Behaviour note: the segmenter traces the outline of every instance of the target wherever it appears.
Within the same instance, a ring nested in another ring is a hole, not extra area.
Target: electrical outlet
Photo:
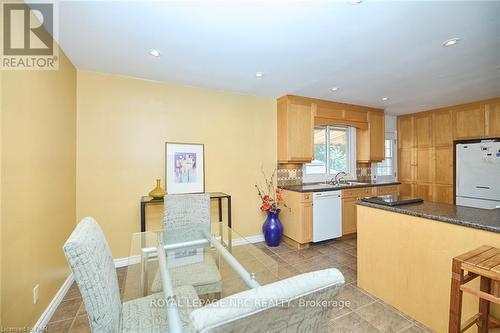
[[[39,300],[39,284],[36,284],[34,288],[33,289],[33,304],[37,304]]]

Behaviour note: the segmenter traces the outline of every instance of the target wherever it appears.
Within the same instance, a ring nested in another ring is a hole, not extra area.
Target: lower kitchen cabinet
[[[407,182],[402,182],[399,187],[400,191],[400,194],[403,196],[408,196],[412,197],[415,196],[415,186],[416,186],[414,182],[410,182],[406,183]]]
[[[283,208],[280,214],[280,219],[284,228],[284,235],[298,245],[302,244],[306,244],[312,241],[312,225],[313,212],[312,193],[304,193],[285,190],[282,193],[284,199],[287,206]]]
[[[284,190],[282,194],[287,206],[283,208],[280,214],[280,219],[284,228],[284,235],[287,241],[298,247],[303,247],[312,241],[313,231],[313,193],[307,192],[307,193]],[[399,185],[382,186],[358,188],[353,188],[342,190],[342,235],[351,235],[357,233],[357,209],[356,201],[363,197],[380,195],[395,194],[399,193]]]
[[[452,204],[454,203],[454,187],[451,185],[441,185],[435,184],[433,190],[433,200],[431,201],[438,202]]]
[[[395,194],[399,193],[399,185],[389,185],[385,186],[380,186],[363,188],[347,189],[342,191],[342,235],[351,235],[357,232],[357,215],[356,201],[363,197],[372,196],[382,195]]]
[[[342,198],[342,234],[347,235],[356,233],[357,229],[356,220],[356,202],[359,198]]]

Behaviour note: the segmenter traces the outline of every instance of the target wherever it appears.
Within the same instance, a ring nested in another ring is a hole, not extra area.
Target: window
[[[355,175],[355,128],[336,126],[327,126],[325,127],[317,127],[314,131],[314,159],[311,163],[304,165],[304,180],[307,182],[328,180],[332,178],[339,172],[344,172]]]
[[[384,179],[389,180],[394,180],[396,177],[396,145],[395,132],[386,132],[385,137],[385,159],[381,162],[375,164],[375,178],[380,180]]]

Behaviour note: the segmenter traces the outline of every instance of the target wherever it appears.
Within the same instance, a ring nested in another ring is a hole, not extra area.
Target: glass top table
[[[279,280],[280,263],[244,238],[226,225],[220,222],[209,225],[187,225],[170,228],[166,231],[150,231],[132,234],[131,248],[123,291],[123,302],[151,295],[158,295],[167,300],[175,300],[176,292],[186,286],[192,286],[203,305],[248,289],[254,288]],[[168,302],[166,309],[171,332],[182,332],[176,302]]]

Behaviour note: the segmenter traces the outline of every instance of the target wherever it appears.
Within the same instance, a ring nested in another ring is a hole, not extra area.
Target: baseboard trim
[[[53,315],[57,308],[60,304],[64,298],[67,292],[71,286],[74,280],[74,277],[72,273],[70,273],[54,297],[40,317],[36,323],[32,328],[30,332],[34,333],[39,332],[44,332],[46,327]]]
[[[255,235],[253,236],[249,236],[232,240],[232,245],[235,246],[241,245],[248,244],[248,242],[253,243],[263,242],[264,240],[264,236],[262,235]]]

